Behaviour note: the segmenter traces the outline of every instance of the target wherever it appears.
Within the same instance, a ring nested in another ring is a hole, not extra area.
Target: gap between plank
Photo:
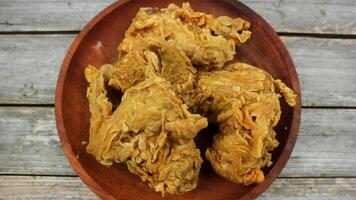
[[[302,106],[303,109],[356,109],[356,106]]]
[[[9,103],[11,104],[4,103],[0,103],[0,107],[34,107],[32,108],[40,107],[38,108],[45,107],[52,108],[56,106],[53,104],[32,104],[28,103],[24,104],[20,103],[19,104],[15,104]],[[356,109],[356,106],[302,106],[303,109],[341,109]]]
[[[320,33],[306,33],[288,32],[278,32],[279,37],[280,36],[293,37],[306,37],[317,38],[334,39],[356,39],[356,35],[354,34],[334,34],[324,33],[326,34]]]
[[[316,33],[288,32],[277,32],[279,36],[294,37],[309,37],[316,38],[335,39],[356,39],[356,34],[344,34]],[[71,34],[76,34],[80,33],[80,30],[64,30],[62,31],[4,31],[0,32],[0,35],[30,35],[34,34],[39,35],[64,34],[62,35]]]
[[[76,175],[64,175],[48,174],[0,174],[0,178],[2,176],[7,176],[22,177],[20,176],[27,177],[35,176],[38,177],[79,177],[79,176],[75,174]]]
[[[80,33],[80,30],[65,30],[61,31],[2,31],[1,30],[0,35],[43,35],[60,34],[64,34],[62,35],[69,34],[76,34]]]
[[[4,104],[0,104],[0,107],[51,107],[51,108],[55,106],[54,104],[20,104],[22,103],[18,104],[8,104],[4,103],[6,104],[2,103]]]
[[[304,176],[292,177],[280,176],[282,177],[277,177],[277,179],[333,179],[337,178],[350,179],[356,178],[356,176],[325,176],[321,177],[311,176]],[[20,176],[27,177],[35,176],[38,177],[75,177],[79,177],[77,174],[73,175],[67,175],[49,174],[0,174],[0,178],[2,176],[7,176],[22,177]]]

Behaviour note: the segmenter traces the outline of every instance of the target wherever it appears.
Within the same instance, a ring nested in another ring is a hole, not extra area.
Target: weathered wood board
[[[350,34],[356,34],[356,1],[352,0],[334,1],[336,0],[320,0],[316,1],[302,0],[298,1],[292,0],[243,0],[241,1],[257,12],[279,32],[302,33]],[[92,18],[103,9],[116,0],[78,0],[74,1],[68,0],[2,0],[0,3],[0,32],[29,31],[67,31],[80,30]]]
[[[34,199],[38,200],[57,199],[65,199],[69,200],[80,199],[90,200],[98,199],[93,192],[90,191],[78,177],[50,177],[28,176],[0,176],[0,199],[7,199],[11,200],[16,199]],[[353,199],[356,195],[356,178],[279,178],[257,199],[262,200],[272,199],[275,200],[296,200],[313,199],[317,200],[321,199],[338,200],[342,199],[349,200]]]
[[[283,171],[279,177],[356,177],[356,131],[356,110],[350,109],[303,109],[301,128],[296,145],[291,157]],[[75,175],[68,162],[61,148],[55,125],[53,108],[19,107],[0,107],[0,174],[21,174],[52,175]]]
[[[55,35],[0,35],[0,66],[1,70],[0,77],[0,104],[54,104],[54,93],[59,70],[66,51],[75,35]],[[356,106],[356,63],[356,40],[328,39],[297,37],[282,37],[286,44],[294,60],[300,80],[302,89],[303,106]]]

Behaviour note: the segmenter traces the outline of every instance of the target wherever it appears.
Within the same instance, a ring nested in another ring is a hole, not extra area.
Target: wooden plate
[[[105,63],[112,63],[116,60],[117,48],[132,20],[140,7],[165,7],[170,3],[182,4],[183,0],[171,0],[167,1],[149,0],[131,1],[121,0],[110,6],[96,16],[82,31],[76,38],[68,51],[63,63],[59,76],[56,91],[55,106],[57,127],[64,151],[72,166],[84,182],[100,197],[106,199],[161,199],[160,193],[155,192],[139,180],[138,177],[128,172],[124,164],[116,164],[110,167],[106,167],[98,163],[92,155],[87,154],[81,141],[87,141],[89,133],[89,111],[86,96],[87,83],[84,78],[83,71],[88,64],[99,66]],[[295,142],[300,122],[301,104],[300,95],[300,88],[297,75],[289,53],[276,33],[260,16],[243,4],[235,0],[210,0],[206,1],[196,0],[189,0],[194,10],[208,13],[218,16],[224,15],[244,18],[252,24],[252,37],[248,42],[237,48],[237,59],[267,70],[275,78],[279,78],[292,88],[298,94],[297,105],[292,109],[282,102],[282,117],[276,129],[277,133],[277,138],[280,143],[279,147],[273,151],[273,166],[265,169],[266,179],[263,183],[247,186],[232,183],[220,177],[213,171],[208,162],[204,162],[200,175],[198,188],[181,196],[169,195],[165,199],[253,199],[263,192],[275,179],[287,162]],[[216,127],[209,127],[197,140],[198,145],[203,151],[210,142],[212,137],[217,131]]]

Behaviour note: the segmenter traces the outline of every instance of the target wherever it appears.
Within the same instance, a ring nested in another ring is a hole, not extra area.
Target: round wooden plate
[[[87,84],[83,74],[84,69],[89,64],[100,66],[105,63],[112,63],[116,60],[118,43],[123,39],[124,34],[140,7],[166,7],[170,2],[181,6],[184,0],[171,0],[167,1],[149,0],[132,1],[122,0],[116,2],[97,15],[82,31],[76,38],[69,49],[65,58],[59,75],[56,92],[55,105],[57,127],[64,151],[72,166],[84,182],[100,197],[104,199],[160,199],[161,195],[148,187],[146,183],[142,183],[137,176],[130,173],[124,164],[116,164],[110,167],[106,167],[98,163],[93,156],[87,153],[82,141],[88,141],[89,131],[89,119],[90,115],[86,95]],[[248,42],[237,48],[237,59],[264,69],[277,78],[282,80],[298,94],[297,105],[293,108],[289,108],[282,99],[282,114],[280,122],[276,128],[277,138],[280,143],[279,147],[273,151],[273,166],[265,169],[266,179],[263,183],[246,186],[230,182],[220,177],[213,171],[208,162],[205,161],[201,169],[198,187],[194,190],[183,195],[167,195],[165,199],[253,199],[263,192],[275,179],[287,162],[297,137],[300,120],[301,109],[300,88],[297,74],[289,53],[276,33],[260,16],[243,4],[235,0],[190,0],[193,9],[218,16],[224,15],[232,17],[241,17],[251,23],[252,37]],[[196,140],[200,149],[204,152],[207,146],[211,144],[212,137],[217,131],[217,127],[209,126]]]

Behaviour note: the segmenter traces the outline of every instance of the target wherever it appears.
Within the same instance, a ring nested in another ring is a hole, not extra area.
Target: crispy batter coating
[[[206,156],[218,174],[234,182],[247,184],[264,182],[264,175],[260,168],[271,165],[271,151],[278,146],[278,142],[275,138],[276,134],[273,129],[279,121],[281,113],[279,101],[280,96],[275,90],[276,85],[280,91],[291,106],[295,106],[295,100],[296,94],[279,80],[275,80],[265,71],[243,63],[235,63],[222,70],[202,73],[199,79],[198,86],[198,104],[202,112],[209,113],[210,121],[220,124],[220,131],[214,138],[213,146],[206,151]]]
[[[280,80],[275,80],[267,72],[244,63],[237,63],[226,66],[226,62],[231,61],[235,54],[235,46],[243,43],[250,38],[249,23],[239,18],[233,19],[225,16],[217,17],[192,10],[188,2],[181,7],[172,4],[163,9],[153,8],[143,8],[138,12],[118,49],[118,61],[112,65],[107,64],[98,69],[92,66],[86,68],[85,77],[89,85],[87,92],[91,116],[90,121],[90,135],[87,149],[102,165],[111,165],[115,162],[126,163],[129,171],[137,175],[152,188],[162,193],[181,194],[196,188],[202,160],[199,150],[193,141],[199,131],[208,126],[207,121],[220,124],[220,131],[214,138],[213,146],[204,153],[218,174],[236,183],[250,184],[264,182],[264,175],[260,168],[271,165],[271,151],[279,145],[273,129],[278,122],[281,114],[279,99],[282,95],[290,106],[296,105],[296,94]],[[121,100],[109,98],[108,88],[113,88],[123,93]],[[206,118],[194,113],[205,114]]]
[[[243,43],[249,38],[251,34],[248,30],[250,23],[239,18],[233,19],[224,16],[215,18],[211,15],[193,11],[188,3],[184,3],[182,7],[171,4],[166,8],[162,9],[152,8],[143,8],[138,12],[131,25],[125,34],[125,37],[118,49],[119,53],[119,58],[113,70],[113,77],[108,84],[123,91],[143,80],[148,76],[144,73],[148,70],[153,70],[159,75],[164,77],[178,88],[178,94],[186,94],[191,92],[194,78],[196,70],[193,66],[203,65],[211,68],[223,66],[225,62],[232,60],[235,54],[235,45]],[[152,66],[148,61],[153,59],[157,60],[156,65]]]
[[[169,82],[162,78],[153,76],[127,90],[122,98],[121,104],[112,114],[111,105],[106,96],[104,73],[103,68],[99,70],[91,66],[85,70],[86,79],[89,83],[88,94],[91,116],[90,138],[87,147],[87,151],[95,156],[98,161],[105,165],[110,165],[114,162],[126,162],[129,171],[139,176],[142,181],[148,182],[149,186],[160,192],[165,193],[180,194],[192,190],[197,186],[198,176],[202,160],[199,149],[197,149],[193,140],[199,131],[207,126],[207,120],[199,115],[190,113],[187,108],[177,96]]]

